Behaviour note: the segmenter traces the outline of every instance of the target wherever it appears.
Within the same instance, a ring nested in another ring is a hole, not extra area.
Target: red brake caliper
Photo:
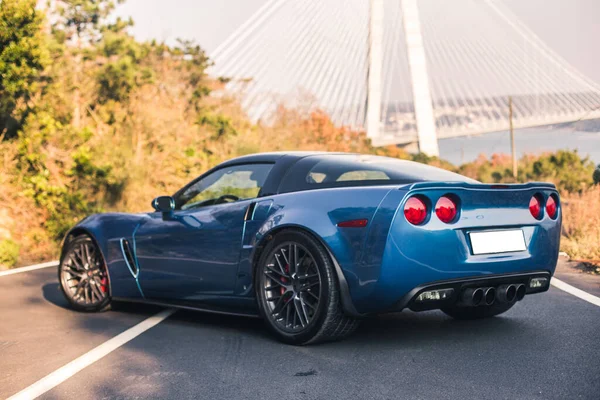
[[[284,268],[285,271],[288,275],[289,273],[289,264],[286,264]],[[286,291],[284,287],[281,287],[280,290],[282,296],[284,295],[285,291]],[[284,277],[281,278],[282,282],[287,283],[287,279]]]
[[[101,284],[100,288],[103,293],[106,293],[107,291],[107,278],[105,277],[101,279]]]

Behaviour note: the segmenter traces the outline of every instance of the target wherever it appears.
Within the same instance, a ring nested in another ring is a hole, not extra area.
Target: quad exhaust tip
[[[507,285],[500,285],[496,292],[496,298],[499,302],[504,303],[511,303],[515,301],[517,294],[517,285],[511,284]]]
[[[481,304],[484,299],[485,294],[483,288],[468,288],[463,291],[462,296],[462,301],[465,305],[470,306],[477,306]]]
[[[497,287],[468,288],[463,291],[461,297],[460,305],[473,307],[482,305],[491,306],[496,300],[500,303],[511,303],[522,300],[526,294],[526,286],[523,284],[505,284]]]
[[[521,301],[525,296],[526,292],[526,288],[524,284],[518,284],[520,285],[516,285],[516,297],[517,301]]]
[[[493,304],[495,300],[496,296],[496,290],[494,287],[484,288],[484,304],[489,306]]]

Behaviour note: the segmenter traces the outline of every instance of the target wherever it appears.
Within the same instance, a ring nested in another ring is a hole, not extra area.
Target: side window
[[[248,164],[222,168],[203,178],[194,183],[175,199],[177,209],[183,210],[217,204],[249,199],[257,197],[272,167],[272,164]]]

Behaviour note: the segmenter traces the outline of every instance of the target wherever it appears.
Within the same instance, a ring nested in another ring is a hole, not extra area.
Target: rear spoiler
[[[407,185],[402,187],[402,189],[407,189],[409,192],[426,189],[455,189],[478,190],[529,190],[534,188],[539,189],[552,190],[556,191],[556,187],[553,183],[539,182],[531,182],[519,184],[488,184],[482,183],[456,182],[440,182],[431,181],[427,182],[420,182]]]

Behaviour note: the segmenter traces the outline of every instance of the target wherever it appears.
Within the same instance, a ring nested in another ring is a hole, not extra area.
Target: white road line
[[[0,277],[19,273],[26,272],[39,269],[51,267],[58,266],[59,261],[57,260],[53,260],[55,261],[51,261],[39,264],[24,267],[6,270],[7,271],[0,271]]]
[[[600,307],[600,298],[577,288],[570,285],[562,281],[555,277],[551,278],[551,284],[555,287],[564,291],[583,300]]]
[[[48,375],[16,394],[6,400],[17,400],[34,399],[52,389],[85,368],[104,357],[146,331],[163,321],[176,311],[173,309],[166,309],[151,317],[150,317],[129,329],[114,337]]]

